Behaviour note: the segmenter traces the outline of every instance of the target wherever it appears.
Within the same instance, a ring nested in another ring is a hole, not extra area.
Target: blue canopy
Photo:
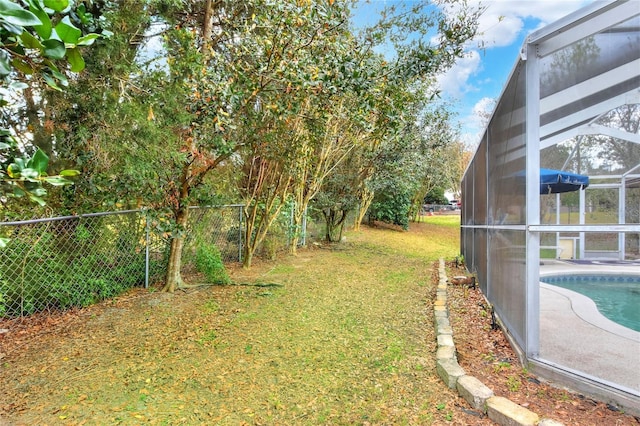
[[[559,170],[547,169],[542,168],[540,171],[540,194],[562,193],[584,189],[589,186],[589,177],[582,175]]]

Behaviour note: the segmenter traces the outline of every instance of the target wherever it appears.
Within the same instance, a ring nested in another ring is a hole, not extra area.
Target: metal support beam
[[[525,138],[526,164],[526,225],[531,226],[540,225],[540,151],[539,147],[540,121],[540,82],[539,59],[536,53],[537,45],[527,44],[526,78],[525,121],[526,119]],[[528,358],[535,358],[539,356],[540,338],[540,301],[539,276],[540,234],[526,229],[526,312],[525,325],[526,329],[525,342],[525,353]]]

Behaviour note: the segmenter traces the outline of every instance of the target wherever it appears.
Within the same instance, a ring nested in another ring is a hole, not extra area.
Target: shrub
[[[130,249],[125,251],[121,246],[114,250],[107,245],[90,253],[81,255],[75,250],[65,249],[45,238],[40,238],[38,245],[32,245],[28,242],[22,242],[16,238],[9,247],[2,252],[2,263],[0,267],[0,317],[15,317],[52,309],[65,309],[75,306],[86,306],[99,301],[119,295],[131,287],[142,285],[145,279],[145,257],[142,251]],[[165,259],[156,259],[150,261],[149,270],[151,277],[164,269]]]
[[[411,205],[411,198],[407,192],[399,191],[394,192],[382,192],[376,195],[369,209],[369,215],[372,220],[378,220],[383,222],[401,226],[406,231],[409,226],[409,212]]]
[[[215,245],[203,243],[196,248],[196,257],[195,262],[197,270],[205,275],[205,276],[212,284],[229,284],[231,280],[227,273],[222,260],[220,251]]]

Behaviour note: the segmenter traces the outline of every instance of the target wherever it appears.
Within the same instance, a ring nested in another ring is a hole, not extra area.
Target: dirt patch
[[[450,319],[454,332],[454,338],[459,364],[493,390],[496,395],[502,396],[537,413],[542,418],[550,418],[567,425],[629,425],[640,424],[640,419],[621,413],[618,408],[592,399],[576,393],[554,387],[540,380],[522,368],[518,359],[501,330],[496,328],[491,316],[491,310],[479,289],[469,289],[467,285],[448,285],[448,299]],[[466,274],[451,261],[447,266],[447,276],[452,277]]]

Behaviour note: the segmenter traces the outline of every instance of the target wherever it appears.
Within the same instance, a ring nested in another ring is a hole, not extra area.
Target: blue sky
[[[498,98],[514,65],[524,41],[528,34],[569,14],[594,1],[590,0],[469,0],[470,4],[477,7],[480,3],[486,10],[480,18],[479,35],[467,48],[467,56],[459,61],[456,65],[438,80],[443,99],[453,102],[460,123],[462,140],[470,147],[474,147],[479,139],[484,128],[482,116],[490,114],[493,109],[493,101]],[[356,12],[358,22],[363,19],[371,24],[376,11],[389,4],[410,3],[418,0],[374,0],[361,6]],[[483,45],[483,49],[478,48],[479,43]]]

